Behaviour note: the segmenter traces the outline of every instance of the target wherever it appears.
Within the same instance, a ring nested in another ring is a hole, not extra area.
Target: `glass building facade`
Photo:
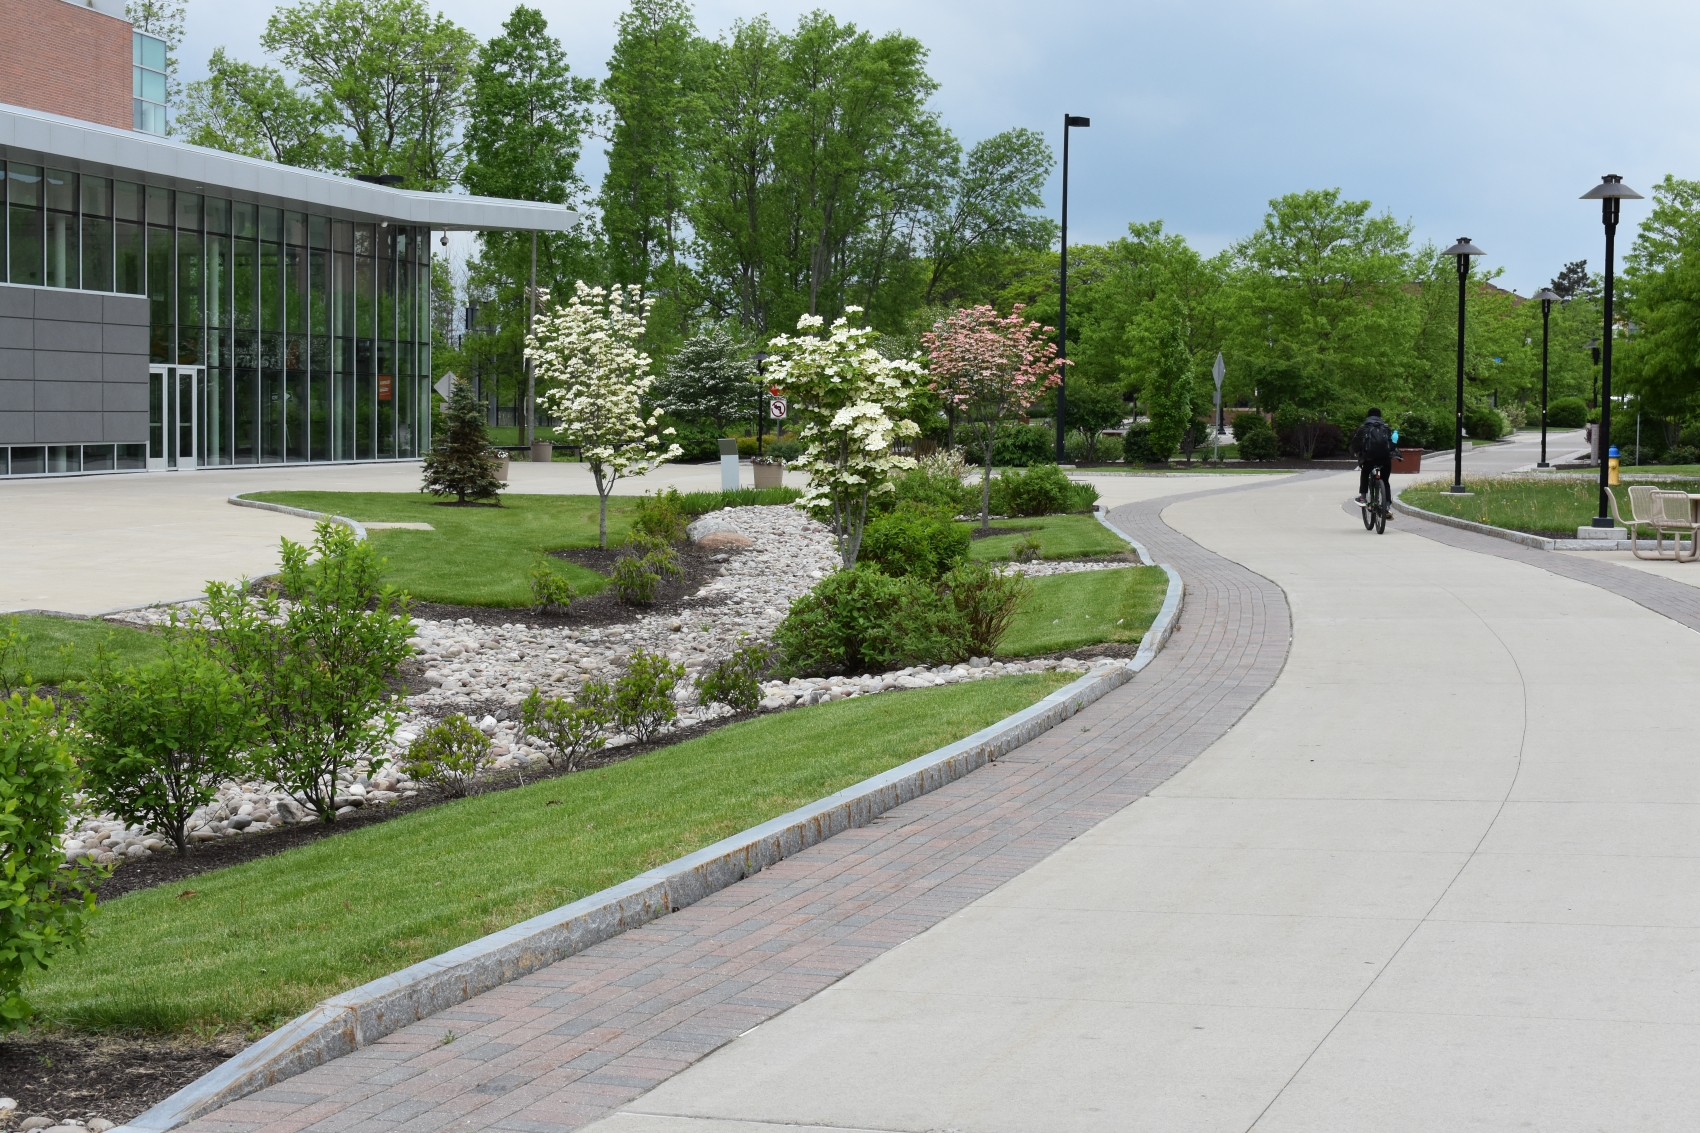
[[[133,125],[136,131],[162,136],[167,133],[167,46],[163,40],[140,32],[132,31]]]
[[[149,310],[148,354],[156,374],[148,442],[150,459],[197,467],[256,464],[417,458],[430,443],[429,230],[379,221],[362,223],[195,192],[8,161],[0,164],[4,175],[3,282],[145,296]],[[7,453],[0,447],[0,476],[8,472]]]

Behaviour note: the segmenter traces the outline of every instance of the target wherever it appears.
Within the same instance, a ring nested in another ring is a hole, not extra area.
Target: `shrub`
[[[1124,453],[1124,443],[1122,438],[1114,435],[1103,435],[1098,438],[1097,447],[1097,458],[1100,462],[1109,463],[1114,463],[1122,461]]]
[[[647,605],[653,602],[656,587],[663,576],[677,577],[683,573],[672,545],[636,532],[610,574],[619,601],[625,605]]]
[[[1002,573],[987,563],[970,561],[955,568],[941,579],[940,584],[961,623],[961,648],[970,656],[989,657],[994,653],[1021,606],[1033,594],[1032,584],[1019,572]]]
[[[698,676],[694,684],[702,703],[723,703],[740,715],[755,712],[761,699],[760,678],[762,672],[772,659],[772,650],[764,644],[754,643],[743,647]]]
[[[632,531],[660,542],[671,544],[684,539],[689,521],[683,497],[676,488],[670,487],[665,491],[652,495],[646,494],[637,500],[632,526]]]
[[[1237,448],[1240,459],[1247,461],[1266,461],[1275,459],[1279,454],[1279,442],[1274,431],[1266,425],[1263,429],[1250,430],[1243,439],[1238,441]]]
[[[886,512],[904,503],[915,504],[945,512],[952,516],[978,511],[978,493],[975,487],[963,483],[966,465],[960,454],[953,452],[940,452],[921,459],[916,467],[895,483],[895,492],[870,500],[870,507]]]
[[[16,690],[30,687],[30,675],[22,669],[22,664],[27,637],[20,627],[17,617],[13,616],[0,625],[0,698],[8,697]]]
[[[1507,404],[1499,407],[1498,411],[1508,424],[1508,431],[1515,431],[1527,427],[1528,415],[1526,408],[1520,404]]]
[[[535,558],[527,577],[535,608],[540,612],[554,610],[565,611],[577,595],[568,578],[564,575],[556,572],[548,558],[540,554]]]
[[[51,701],[14,694],[0,701],[0,1034],[25,1028],[34,1012],[23,995],[23,987],[67,947],[80,951],[86,939],[88,919],[95,914],[95,898],[91,885],[103,872],[82,864],[67,868],[57,839],[70,825],[79,778],[67,736],[68,722],[59,717]]]
[[[768,459],[788,463],[796,460],[802,455],[803,447],[800,442],[794,441],[774,442],[766,447],[765,451]]]
[[[993,444],[992,462],[995,467],[1021,467],[1054,460],[1054,435],[1050,429],[1040,425],[1001,426]],[[973,451],[971,446],[964,454],[966,462],[978,465],[982,463],[981,454]]]
[[[320,522],[310,562],[307,547],[282,540],[281,593],[255,594],[238,585],[209,582],[200,644],[239,680],[251,724],[250,762],[259,776],[279,784],[329,823],[334,821],[338,774],[362,758],[376,768],[384,763],[383,748],[398,723],[397,700],[390,685],[401,662],[413,653],[407,639],[414,633],[405,598],[378,581],[384,565],[369,546],[339,524]]]
[[[1662,458],[1662,463],[1666,465],[1687,465],[1700,464],[1700,448],[1690,446],[1685,443],[1667,449]]]
[[[604,681],[586,681],[574,698],[543,698],[539,690],[534,687],[521,706],[521,735],[533,737],[549,746],[554,753],[548,757],[552,766],[570,772],[577,770],[585,757],[604,746],[608,727],[613,721],[613,692]]]
[[[1039,464],[1024,472],[1007,469],[991,485],[991,510],[995,513],[1014,516],[1038,516],[1066,512],[1070,506],[1070,483],[1060,469],[1055,464]]]
[[[660,428],[672,427],[675,431],[672,439],[682,450],[680,456],[676,458],[679,462],[694,462],[714,461],[718,459],[720,431],[710,424],[687,422],[671,417],[664,417],[660,423]]]
[[[1465,433],[1469,438],[1487,441],[1496,440],[1505,435],[1508,427],[1504,417],[1495,409],[1485,405],[1466,406],[1464,415]]]
[[[1066,510],[1071,513],[1090,512],[1094,510],[1100,494],[1095,486],[1085,483],[1077,483],[1070,481]]]
[[[423,730],[409,748],[407,770],[409,777],[433,785],[449,797],[458,798],[465,797],[477,789],[477,775],[484,767],[491,746],[490,739],[463,715],[457,713],[449,716]]]
[[[930,581],[942,575],[967,557],[971,536],[968,527],[954,522],[954,512],[903,502],[896,510],[870,521],[865,529],[859,555],[891,577],[912,576]]]
[[[1092,439],[1077,430],[1068,434],[1065,440],[1065,453],[1071,462],[1079,464],[1112,463],[1122,461],[1125,446],[1121,437],[1110,435],[1099,435]]]
[[[685,675],[685,667],[659,654],[636,650],[630,655],[625,672],[613,685],[609,702],[616,725],[640,742],[646,742],[678,717],[673,693]]]
[[[1130,465],[1138,465],[1158,463],[1167,458],[1159,458],[1153,451],[1150,444],[1150,422],[1138,422],[1128,427],[1123,439],[1123,460]]]
[[[197,808],[213,801],[219,784],[240,774],[248,721],[240,686],[224,667],[178,634],[168,637],[164,659],[117,671],[106,653],[99,653],[93,678],[79,688],[85,698],[77,719],[81,730],[79,758],[92,799],[103,809],[126,821],[169,835],[180,857],[188,854],[187,824]]]
[[[1280,450],[1283,455],[1305,460],[1317,458],[1322,427],[1326,423],[1321,414],[1314,410],[1300,408],[1289,404],[1281,406],[1275,414],[1274,428],[1280,443]]]
[[[1552,400],[1548,403],[1547,422],[1550,428],[1582,428],[1588,421],[1588,407],[1581,397],[1565,397]],[[1684,443],[1691,443],[1684,437]]]
[[[1028,533],[1014,545],[1012,556],[1016,562],[1025,563],[1039,559],[1042,552],[1042,543],[1035,535]]]
[[[1273,432],[1272,428],[1260,412],[1253,410],[1246,410],[1236,414],[1230,422],[1230,429],[1237,445],[1243,441],[1254,432]]]
[[[453,384],[448,402],[443,408],[441,418],[446,427],[446,434],[438,438],[424,459],[422,491],[438,496],[456,496],[459,503],[486,499],[497,499],[499,491],[507,486],[495,476],[496,463],[490,452],[486,429],[486,408],[476,395],[471,380],[457,379]]]
[[[929,663],[957,655],[962,629],[953,609],[940,602],[934,588],[914,577],[892,578],[867,565],[826,575],[812,590],[796,599],[773,635],[785,671],[798,674],[855,673]]]

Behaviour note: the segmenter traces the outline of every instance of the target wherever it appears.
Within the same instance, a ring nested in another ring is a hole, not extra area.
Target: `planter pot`
[[[1396,474],[1418,473],[1421,469],[1422,449],[1412,447],[1396,449],[1391,468],[1392,472]]]
[[[496,478],[505,482],[509,477],[510,457],[505,453],[491,453],[491,460],[494,474]]]
[[[784,464],[779,462],[773,463],[752,463],[755,488],[760,489],[778,488],[783,486]]]
[[[530,461],[548,463],[552,462],[552,450],[553,446],[551,441],[533,441],[530,446]]]

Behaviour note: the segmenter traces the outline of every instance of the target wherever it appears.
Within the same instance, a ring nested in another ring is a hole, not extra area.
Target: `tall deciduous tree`
[[[457,180],[459,169],[458,137],[464,90],[476,47],[475,37],[440,14],[433,15],[422,0],[305,0],[273,12],[260,42],[299,75],[305,87],[332,107],[345,134],[333,142],[331,166],[352,175],[401,175],[407,188],[443,191]]]
[[[673,432],[672,428],[656,433],[657,419],[644,413],[643,400],[654,380],[650,356],[640,348],[652,303],[638,286],[591,287],[580,280],[568,304],[539,312],[527,341],[527,356],[533,360],[539,385],[545,387],[539,402],[561,421],[556,431],[565,443],[578,446],[591,471],[599,497],[599,545],[605,547],[607,498],[619,476],[643,474],[658,464],[680,455],[680,447],[662,439]]]
[[[1158,459],[1168,459],[1194,420],[1195,385],[1186,340],[1185,319],[1178,302],[1170,300],[1146,319],[1142,328],[1150,340],[1145,352],[1154,364],[1145,392],[1150,420],[1149,452]]]
[[[1054,166],[1054,155],[1040,133],[1019,127],[984,139],[953,164],[944,204],[927,222],[924,248],[930,271],[922,301],[930,304],[942,298],[947,290],[973,289],[974,268],[984,260],[1013,252],[1049,249],[1055,234],[1054,223],[1032,211],[1043,207],[1042,189]]]
[[[1635,332],[1617,345],[1625,388],[1638,394],[1647,409],[1661,417],[1686,418],[1700,407],[1700,276],[1700,182],[1668,176],[1652,190],[1652,206],[1625,261],[1621,287],[1624,315],[1635,324]],[[1592,332],[1599,334],[1597,319]]]
[[[999,426],[1028,408],[1058,379],[1057,350],[1053,329],[1024,318],[1022,305],[1016,304],[1009,316],[1000,316],[994,308],[984,305],[956,311],[921,337],[930,359],[931,383],[982,450],[982,531],[990,531],[989,499],[993,449]]]
[[[175,131],[190,143],[304,168],[323,168],[329,155],[326,128],[335,121],[335,112],[321,99],[305,94],[290,84],[277,68],[235,61],[219,46],[210,58],[208,78],[189,83]]]

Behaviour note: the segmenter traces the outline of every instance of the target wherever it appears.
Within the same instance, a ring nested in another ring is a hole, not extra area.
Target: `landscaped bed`
[[[1039,542],[1038,558],[1046,560],[1069,560],[1100,556],[1125,555],[1129,550],[1126,540],[1116,535],[1091,515],[1054,515],[1045,517],[998,519],[992,522],[993,535],[974,538],[969,551],[970,558],[985,561],[1007,561],[1015,559],[1017,545],[1028,538]],[[976,534],[980,531],[979,523],[968,524]]]
[[[1545,475],[1466,480],[1465,487],[1472,495],[1459,495],[1448,492],[1445,482],[1424,483],[1407,488],[1399,498],[1413,507],[1465,520],[1551,538],[1575,539],[1577,527],[1589,525],[1599,510],[1598,481],[1592,476]],[[1700,493],[1700,480],[1661,477],[1642,481],[1670,490]],[[1615,488],[1620,512],[1627,516],[1630,510],[1625,486],[1638,480],[1631,474],[1623,474],[1624,487]]]

